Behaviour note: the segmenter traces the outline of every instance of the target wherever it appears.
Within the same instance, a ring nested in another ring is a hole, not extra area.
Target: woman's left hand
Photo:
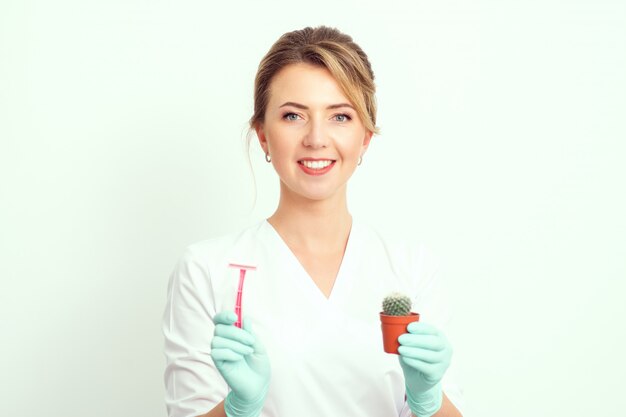
[[[406,389],[410,407],[414,413],[425,414],[429,415],[437,411],[441,405],[442,398],[441,381],[450,364],[452,355],[452,348],[444,334],[435,327],[429,324],[421,322],[414,322],[408,325],[408,332],[398,338],[400,345],[398,351],[400,355],[400,362],[405,378]]]

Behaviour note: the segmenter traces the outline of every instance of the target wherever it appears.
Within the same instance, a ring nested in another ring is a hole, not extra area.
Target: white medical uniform
[[[256,266],[256,271],[247,272],[244,284],[242,308],[244,318],[251,322],[253,331],[266,348],[272,369],[270,386],[261,417],[306,417],[337,416],[372,417],[411,416],[405,401],[404,379],[397,355],[387,354],[383,349],[379,315],[382,299],[391,292],[397,291],[412,295],[413,309],[421,314],[421,320],[432,324],[444,331],[449,316],[436,278],[437,264],[425,247],[391,244],[368,226],[354,221],[342,263],[330,296],[326,298],[273,227],[265,220],[239,233],[203,241],[190,245],[171,274],[163,323],[166,363],[165,375],[166,405],[170,417],[189,417],[204,414],[226,397],[229,389],[215,366],[210,355],[214,327],[212,319],[217,312],[234,309],[239,273],[238,269],[229,268],[230,263]],[[451,379],[453,364],[442,381],[444,392],[461,411],[462,402],[461,391]]]

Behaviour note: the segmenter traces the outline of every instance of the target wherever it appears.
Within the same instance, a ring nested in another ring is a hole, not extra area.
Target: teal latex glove
[[[404,373],[407,399],[408,404],[413,414],[419,417],[429,417],[441,408],[442,400],[442,394],[441,381],[443,376],[450,364],[452,355],[452,348],[444,334],[433,326],[422,322],[413,322],[407,327],[408,332],[400,336],[398,340],[401,346],[398,348],[400,364]]]
[[[253,335],[248,320],[244,320],[244,328],[241,329],[233,325],[238,318],[233,311],[224,311],[215,315],[214,319],[215,327],[214,335],[211,345],[211,355],[219,372],[231,389],[225,400],[225,410],[228,417],[255,417],[259,415],[263,406],[269,385],[270,377],[270,364],[264,348],[257,338]]]

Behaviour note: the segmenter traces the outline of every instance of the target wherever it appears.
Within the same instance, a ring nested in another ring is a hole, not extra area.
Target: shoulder
[[[439,258],[428,244],[418,238],[410,236],[400,235],[387,230],[382,230],[378,227],[372,225],[359,220],[356,224],[360,240],[364,243],[364,250],[372,255],[375,253],[382,254],[388,259],[391,264],[397,268],[405,269],[412,272],[413,274],[417,272],[428,273],[438,268],[439,262]]]
[[[261,221],[240,231],[210,238],[193,243],[187,246],[179,258],[174,271],[174,276],[181,280],[188,280],[197,286],[204,285],[214,277],[221,277],[223,271],[227,269],[229,264],[255,264],[263,246],[264,236],[267,232],[265,221]]]
[[[429,298],[433,298],[439,291],[439,259],[429,245],[414,236],[407,236],[378,228],[364,223],[359,223],[357,230],[362,242],[362,257],[365,269],[373,271],[389,271],[384,274],[386,278],[387,287],[397,291],[406,293],[412,298],[414,305],[421,309]]]
[[[185,306],[190,310],[205,311],[209,316],[215,313],[219,296],[227,282],[227,278],[230,264],[243,264],[254,265],[256,255],[259,247],[263,247],[264,236],[267,232],[264,222],[260,222],[237,232],[214,237],[193,243],[187,246],[175,265],[170,275],[168,287],[169,300],[172,305]]]
[[[367,236],[368,246],[367,259],[378,259],[378,262],[386,262],[397,282],[397,287],[410,296],[414,307],[423,317],[426,321],[444,328],[450,317],[450,312],[446,301],[445,286],[440,275],[440,260],[438,255],[431,249],[430,245],[415,237],[398,235],[398,233],[382,232],[371,226],[362,225],[363,235]]]

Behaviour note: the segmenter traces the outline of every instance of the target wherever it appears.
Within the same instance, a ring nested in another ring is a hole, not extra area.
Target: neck
[[[348,213],[345,189],[329,199],[314,201],[291,195],[283,190],[281,185],[281,194],[278,208],[268,221],[288,244],[308,251],[321,252],[344,250],[352,225],[352,216]]]

